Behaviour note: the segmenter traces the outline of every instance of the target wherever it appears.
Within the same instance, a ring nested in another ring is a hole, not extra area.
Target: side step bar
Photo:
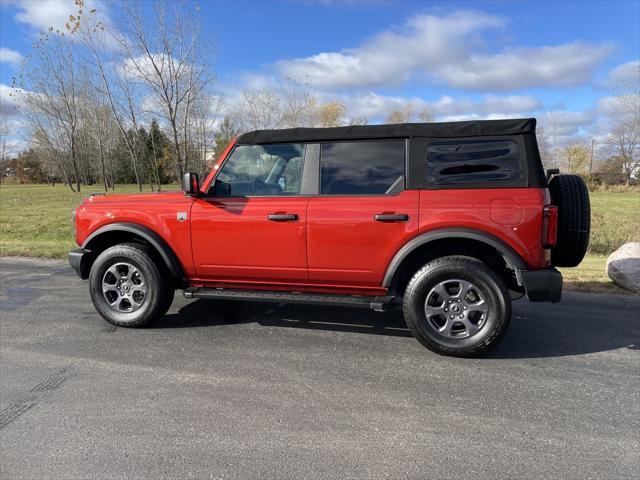
[[[394,301],[396,297],[386,296],[367,296],[345,295],[314,294],[306,293],[294,293],[270,291],[256,291],[204,288],[192,288],[184,289],[183,294],[185,298],[199,298],[225,300],[252,301],[261,302],[274,302],[337,306],[370,308],[372,310],[381,312],[386,310]]]

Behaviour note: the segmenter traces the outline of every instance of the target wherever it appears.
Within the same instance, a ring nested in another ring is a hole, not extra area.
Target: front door
[[[278,144],[274,145],[242,145],[236,146],[222,167],[206,196],[196,199],[191,209],[192,243],[194,263],[197,275],[201,280],[232,284],[255,283],[277,284],[282,283],[308,283],[306,235],[307,218],[306,213],[309,197],[301,196],[300,191],[305,149],[303,144]]]

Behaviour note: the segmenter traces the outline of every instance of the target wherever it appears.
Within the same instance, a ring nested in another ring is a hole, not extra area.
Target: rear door
[[[329,142],[320,144],[319,153],[315,160],[318,173],[318,196],[311,197],[307,211],[307,236],[309,279],[311,283],[335,286],[380,287],[386,268],[395,254],[407,240],[417,234],[419,222],[418,216],[419,190],[405,190],[406,150],[406,140],[385,140]]]

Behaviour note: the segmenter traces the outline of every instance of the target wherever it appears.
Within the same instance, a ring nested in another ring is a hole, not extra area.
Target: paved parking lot
[[[640,297],[568,293],[560,305],[515,302],[512,326],[499,348],[485,358],[468,360],[446,358],[430,353],[410,337],[398,311],[386,314],[357,310],[263,304],[240,304],[184,300],[178,293],[171,311],[155,328],[136,330],[114,328],[100,319],[91,305],[87,288],[63,262],[10,259],[0,259],[0,335],[1,339],[0,420],[1,477],[6,479],[163,478],[419,478],[637,478],[640,466]]]

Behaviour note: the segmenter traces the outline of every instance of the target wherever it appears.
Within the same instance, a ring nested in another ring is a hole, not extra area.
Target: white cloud
[[[6,128],[7,134],[4,147],[5,149],[5,158],[11,158],[16,156],[28,147],[29,143],[27,139],[28,126],[25,121],[25,120],[19,117],[4,117],[0,115],[0,129]]]
[[[560,87],[580,85],[588,82],[594,70],[613,50],[612,45],[602,45],[598,46],[578,42],[557,46],[511,49],[499,54],[491,55],[473,55],[467,62],[445,65],[435,75],[451,86],[466,89],[484,91],[501,91],[537,87]]]
[[[459,11],[454,13],[440,17],[432,15],[418,15],[409,20],[403,27],[404,32],[386,31],[374,37],[360,47],[339,52],[324,52],[310,57],[279,61],[276,66],[282,75],[299,79],[308,79],[313,86],[319,88],[363,87],[398,85],[405,83],[419,70],[423,72],[430,73],[433,66],[441,65],[448,62],[464,60],[470,47],[470,35],[483,29],[499,27],[503,25],[502,19],[481,12]]]
[[[349,115],[353,117],[365,116],[370,122],[383,121],[392,110],[402,110],[406,104],[411,104],[417,113],[424,109],[430,113],[435,121],[449,121],[476,118],[503,118],[529,115],[542,107],[542,102],[530,96],[502,96],[488,95],[476,100],[461,97],[443,96],[434,101],[427,101],[419,97],[391,96],[381,95],[371,91],[354,94],[337,94],[324,93],[319,95],[321,102],[336,100],[344,104]]]
[[[145,55],[141,55],[134,57],[127,57],[121,64],[117,66],[117,73],[124,79],[130,81],[146,81],[151,80],[156,83],[158,76],[157,68],[163,78],[168,76],[172,67],[176,68],[180,62],[175,57],[171,58],[163,53],[155,53],[150,56]],[[186,75],[190,67],[183,65],[180,68],[182,75]]]
[[[434,115],[442,116],[446,116],[470,114],[490,116],[511,116],[534,111],[542,107],[542,103],[533,97],[516,95],[506,96],[486,95],[481,101],[474,101],[463,98],[454,98],[447,96],[442,97],[435,102],[428,104],[430,109]]]
[[[25,119],[21,114],[21,107],[24,90],[16,89],[4,84],[0,84],[0,122],[2,122],[2,128],[7,128],[5,142],[5,156],[11,157],[16,155],[27,147],[26,136],[28,129]]]
[[[46,30],[50,27],[63,30],[65,23],[69,21],[69,16],[77,11],[77,7],[74,4],[73,0],[41,0],[37,1],[29,0],[19,0],[12,3],[17,5],[20,10],[14,16],[15,20],[29,25],[39,30]]]
[[[593,125],[595,118],[594,110],[584,111],[565,111],[551,110],[545,112],[540,115],[540,122],[548,135],[558,138],[574,138],[579,135],[581,131]]]
[[[0,63],[9,63],[14,65],[18,65],[22,61],[23,57],[19,52],[12,50],[8,48],[2,47],[0,50]]]
[[[17,6],[18,10],[14,17],[15,21],[29,25],[37,32],[46,31],[50,28],[61,31],[66,32],[66,25],[69,21],[70,15],[77,15],[78,9],[73,0],[9,0],[7,3]],[[86,0],[83,16],[87,19],[89,12],[95,10],[95,21],[100,22],[108,27],[112,24],[107,3],[102,0]],[[96,35],[98,43],[105,49],[114,51],[119,49],[120,45],[112,35],[98,31]]]
[[[579,42],[533,48],[510,48],[498,53],[484,53],[478,49],[484,44],[481,34],[488,30],[500,28],[504,25],[503,19],[482,12],[458,11],[444,16],[420,15],[413,17],[399,31],[385,31],[365,42],[360,47],[334,52],[324,52],[309,57],[283,60],[276,63],[277,70],[284,76],[308,80],[313,86],[321,89],[387,86],[400,86],[411,80],[432,81],[464,89],[480,91],[506,91],[534,87],[574,86],[586,83],[599,63],[612,52],[612,45],[595,45]]]
[[[0,113],[4,116],[16,116],[20,114],[20,110],[23,93],[23,90],[17,89],[5,84],[0,84]]]
[[[609,74],[609,83],[616,85],[623,84],[636,85],[640,85],[640,60],[634,60],[622,64],[614,68]]]

